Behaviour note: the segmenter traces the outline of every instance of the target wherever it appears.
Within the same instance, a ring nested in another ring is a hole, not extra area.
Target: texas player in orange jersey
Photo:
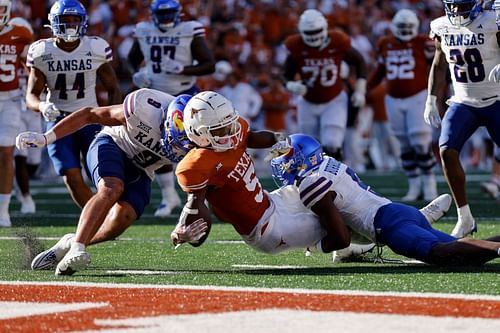
[[[11,227],[9,211],[10,198],[13,184],[13,154],[15,146],[15,139],[21,124],[21,113],[22,109],[21,94],[18,75],[18,70],[22,65],[21,58],[26,48],[33,40],[33,35],[27,28],[22,26],[9,24],[11,8],[12,4],[10,0],[0,0],[0,168],[2,171],[0,173],[0,227]]]
[[[284,66],[284,76],[286,81],[286,87],[290,92],[302,96],[298,102],[298,123],[299,131],[317,138],[321,143],[325,153],[340,160],[346,128],[348,100],[340,74],[340,65],[343,60],[350,65],[354,66],[357,80],[355,90],[351,97],[352,104],[356,107],[364,107],[366,87],[366,70],[364,60],[360,53],[352,47],[350,37],[341,31],[328,31],[328,25],[326,19],[318,10],[308,9],[300,17],[298,26],[300,34],[290,36],[284,41],[289,53]]]
[[[256,175],[252,159],[246,152],[246,148],[268,148],[272,146],[278,152],[280,144],[285,150],[291,147],[278,140],[275,133],[267,131],[254,132],[249,130],[248,123],[238,115],[231,102],[218,93],[207,91],[196,95],[189,101],[184,110],[184,128],[189,139],[197,145],[177,165],[176,173],[178,182],[183,190],[188,193],[187,201],[183,209],[177,225],[171,235],[172,240],[176,245],[188,242],[195,246],[200,245],[208,235],[209,230],[201,229],[201,233],[190,240],[183,232],[187,225],[204,220],[208,226],[210,221],[206,200],[217,218],[232,225],[247,244],[257,250],[268,253],[276,253],[293,248],[316,248],[326,252],[347,247],[350,241],[350,235],[344,224],[335,222],[341,221],[338,212],[329,210],[326,219],[322,220],[312,211],[297,203],[299,199],[297,191],[288,191],[291,187],[268,193],[264,191]]]
[[[427,95],[427,77],[434,52],[433,42],[428,36],[418,33],[419,20],[416,14],[408,9],[401,9],[395,15],[392,21],[392,36],[384,36],[378,42],[378,66],[368,79],[368,90],[372,89],[381,82],[384,76],[387,82],[387,94],[385,98],[385,103],[392,129],[400,144],[402,165],[408,178],[409,188],[408,192],[401,201],[413,201],[419,199],[423,191],[423,200],[430,201],[437,197],[437,190],[435,176],[432,170],[436,162],[431,148],[432,136],[431,126],[425,123],[423,116],[424,107]]]

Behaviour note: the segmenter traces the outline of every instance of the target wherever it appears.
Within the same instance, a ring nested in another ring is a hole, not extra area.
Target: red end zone
[[[43,332],[101,330],[106,327],[99,325],[99,320],[112,320],[187,314],[200,314],[269,309],[286,309],[316,311],[335,311],[361,313],[419,315],[435,317],[485,318],[500,319],[500,297],[481,297],[440,295],[426,296],[398,294],[363,294],[355,292],[301,291],[296,292],[288,290],[269,291],[254,289],[226,289],[219,287],[212,289],[205,287],[177,287],[131,286],[87,284],[10,284],[4,281],[0,286],[0,301],[4,306],[10,302],[28,302],[37,304],[41,307],[49,303],[66,304],[84,303],[99,304],[94,307],[26,316],[17,314],[0,316],[0,332]],[[114,329],[124,329],[129,326],[113,326]]]

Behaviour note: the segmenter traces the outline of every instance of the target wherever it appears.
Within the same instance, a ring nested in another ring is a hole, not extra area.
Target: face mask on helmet
[[[400,40],[404,41],[408,41],[416,37],[418,33],[419,21],[417,15],[413,11],[406,9],[402,9],[397,12],[394,17],[392,21],[391,29],[395,37]]]
[[[205,91],[196,95],[190,100],[186,106],[184,114],[184,125],[188,138],[198,146],[212,149],[218,151],[224,151],[236,148],[241,141],[242,132],[238,114],[231,102],[221,95],[215,92],[209,91]]]
[[[162,137],[161,142],[162,148],[168,159],[174,162],[178,162],[195,146],[188,138],[184,126],[184,111],[185,107],[192,96],[190,95],[184,94],[176,97],[169,105],[165,112],[166,114],[162,130]]]
[[[476,0],[443,0],[446,14],[449,20],[453,25],[458,26],[465,26],[471,23],[480,13],[482,9],[480,1]]]
[[[10,18],[10,16],[12,4],[10,0],[0,0],[0,26],[2,26],[6,25]]]
[[[292,134],[290,138],[292,148],[286,153],[271,160],[272,175],[275,182],[279,187],[294,184],[299,178],[304,176],[319,166],[323,160],[323,154],[321,146],[317,140],[310,136],[302,134]]]
[[[181,7],[178,1],[172,0],[157,0],[152,2],[150,9],[154,24],[161,30],[165,31],[174,27],[179,23],[180,19],[180,15]]]
[[[49,20],[53,35],[57,38],[60,38],[67,42],[73,42],[84,36],[86,31],[88,18],[87,19],[86,11],[82,4],[78,1],[74,0],[59,0],[52,7],[49,14]]]
[[[314,9],[307,9],[300,17],[298,26],[300,34],[305,44],[311,47],[321,47],[326,41],[328,37],[328,24],[325,18],[322,13]]]

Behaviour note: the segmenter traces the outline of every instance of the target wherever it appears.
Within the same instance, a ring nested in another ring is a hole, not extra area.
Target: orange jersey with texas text
[[[385,67],[388,95],[397,98],[406,98],[414,95],[427,88],[427,82],[429,65],[428,64],[434,53],[434,42],[427,36],[422,34],[407,42],[401,41],[391,36],[382,37],[378,43],[378,65]]]
[[[207,187],[206,198],[218,219],[232,224],[238,233],[242,235],[249,235],[270,204],[268,197],[264,192],[255,172],[254,164],[251,158],[246,152],[249,129],[248,123],[240,117],[239,121],[242,127],[242,140],[236,149],[219,152],[204,148],[194,148],[178,163],[176,170],[176,175],[181,188],[186,192],[191,192]]]
[[[340,76],[340,64],[345,55],[351,48],[351,41],[348,35],[340,31],[329,31],[330,43],[321,49],[309,47],[303,41],[299,34],[288,37],[285,41],[285,45],[297,66],[301,79],[308,87],[307,93],[304,97],[307,101],[318,104],[328,102],[335,98],[343,89],[343,82]]]
[[[0,91],[2,92],[16,90],[19,86],[18,70],[21,66],[21,55],[26,46],[30,44],[33,40],[33,35],[27,28],[15,25],[6,25],[0,32]]]

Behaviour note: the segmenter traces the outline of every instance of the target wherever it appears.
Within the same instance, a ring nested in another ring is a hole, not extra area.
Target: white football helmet
[[[0,14],[0,25],[6,25],[10,18],[12,4],[11,0],[0,0],[0,7],[5,7],[5,8]]]
[[[299,19],[298,29],[305,44],[311,47],[321,47],[326,41],[328,37],[328,24],[326,19],[320,11],[313,9],[308,9],[303,12]]]
[[[236,148],[241,140],[242,132],[238,113],[231,102],[223,96],[213,91],[204,91],[193,96],[187,104],[184,110],[184,127],[188,138],[200,147],[209,148],[218,151],[224,151]]]
[[[21,17],[13,17],[9,22],[10,25],[20,26],[24,27],[29,30],[32,34],[34,33],[33,29],[30,23],[25,19]]]
[[[392,21],[391,28],[393,35],[398,39],[404,41],[408,41],[416,37],[418,33],[419,24],[419,20],[416,14],[412,10],[406,9],[400,9],[394,16]]]

